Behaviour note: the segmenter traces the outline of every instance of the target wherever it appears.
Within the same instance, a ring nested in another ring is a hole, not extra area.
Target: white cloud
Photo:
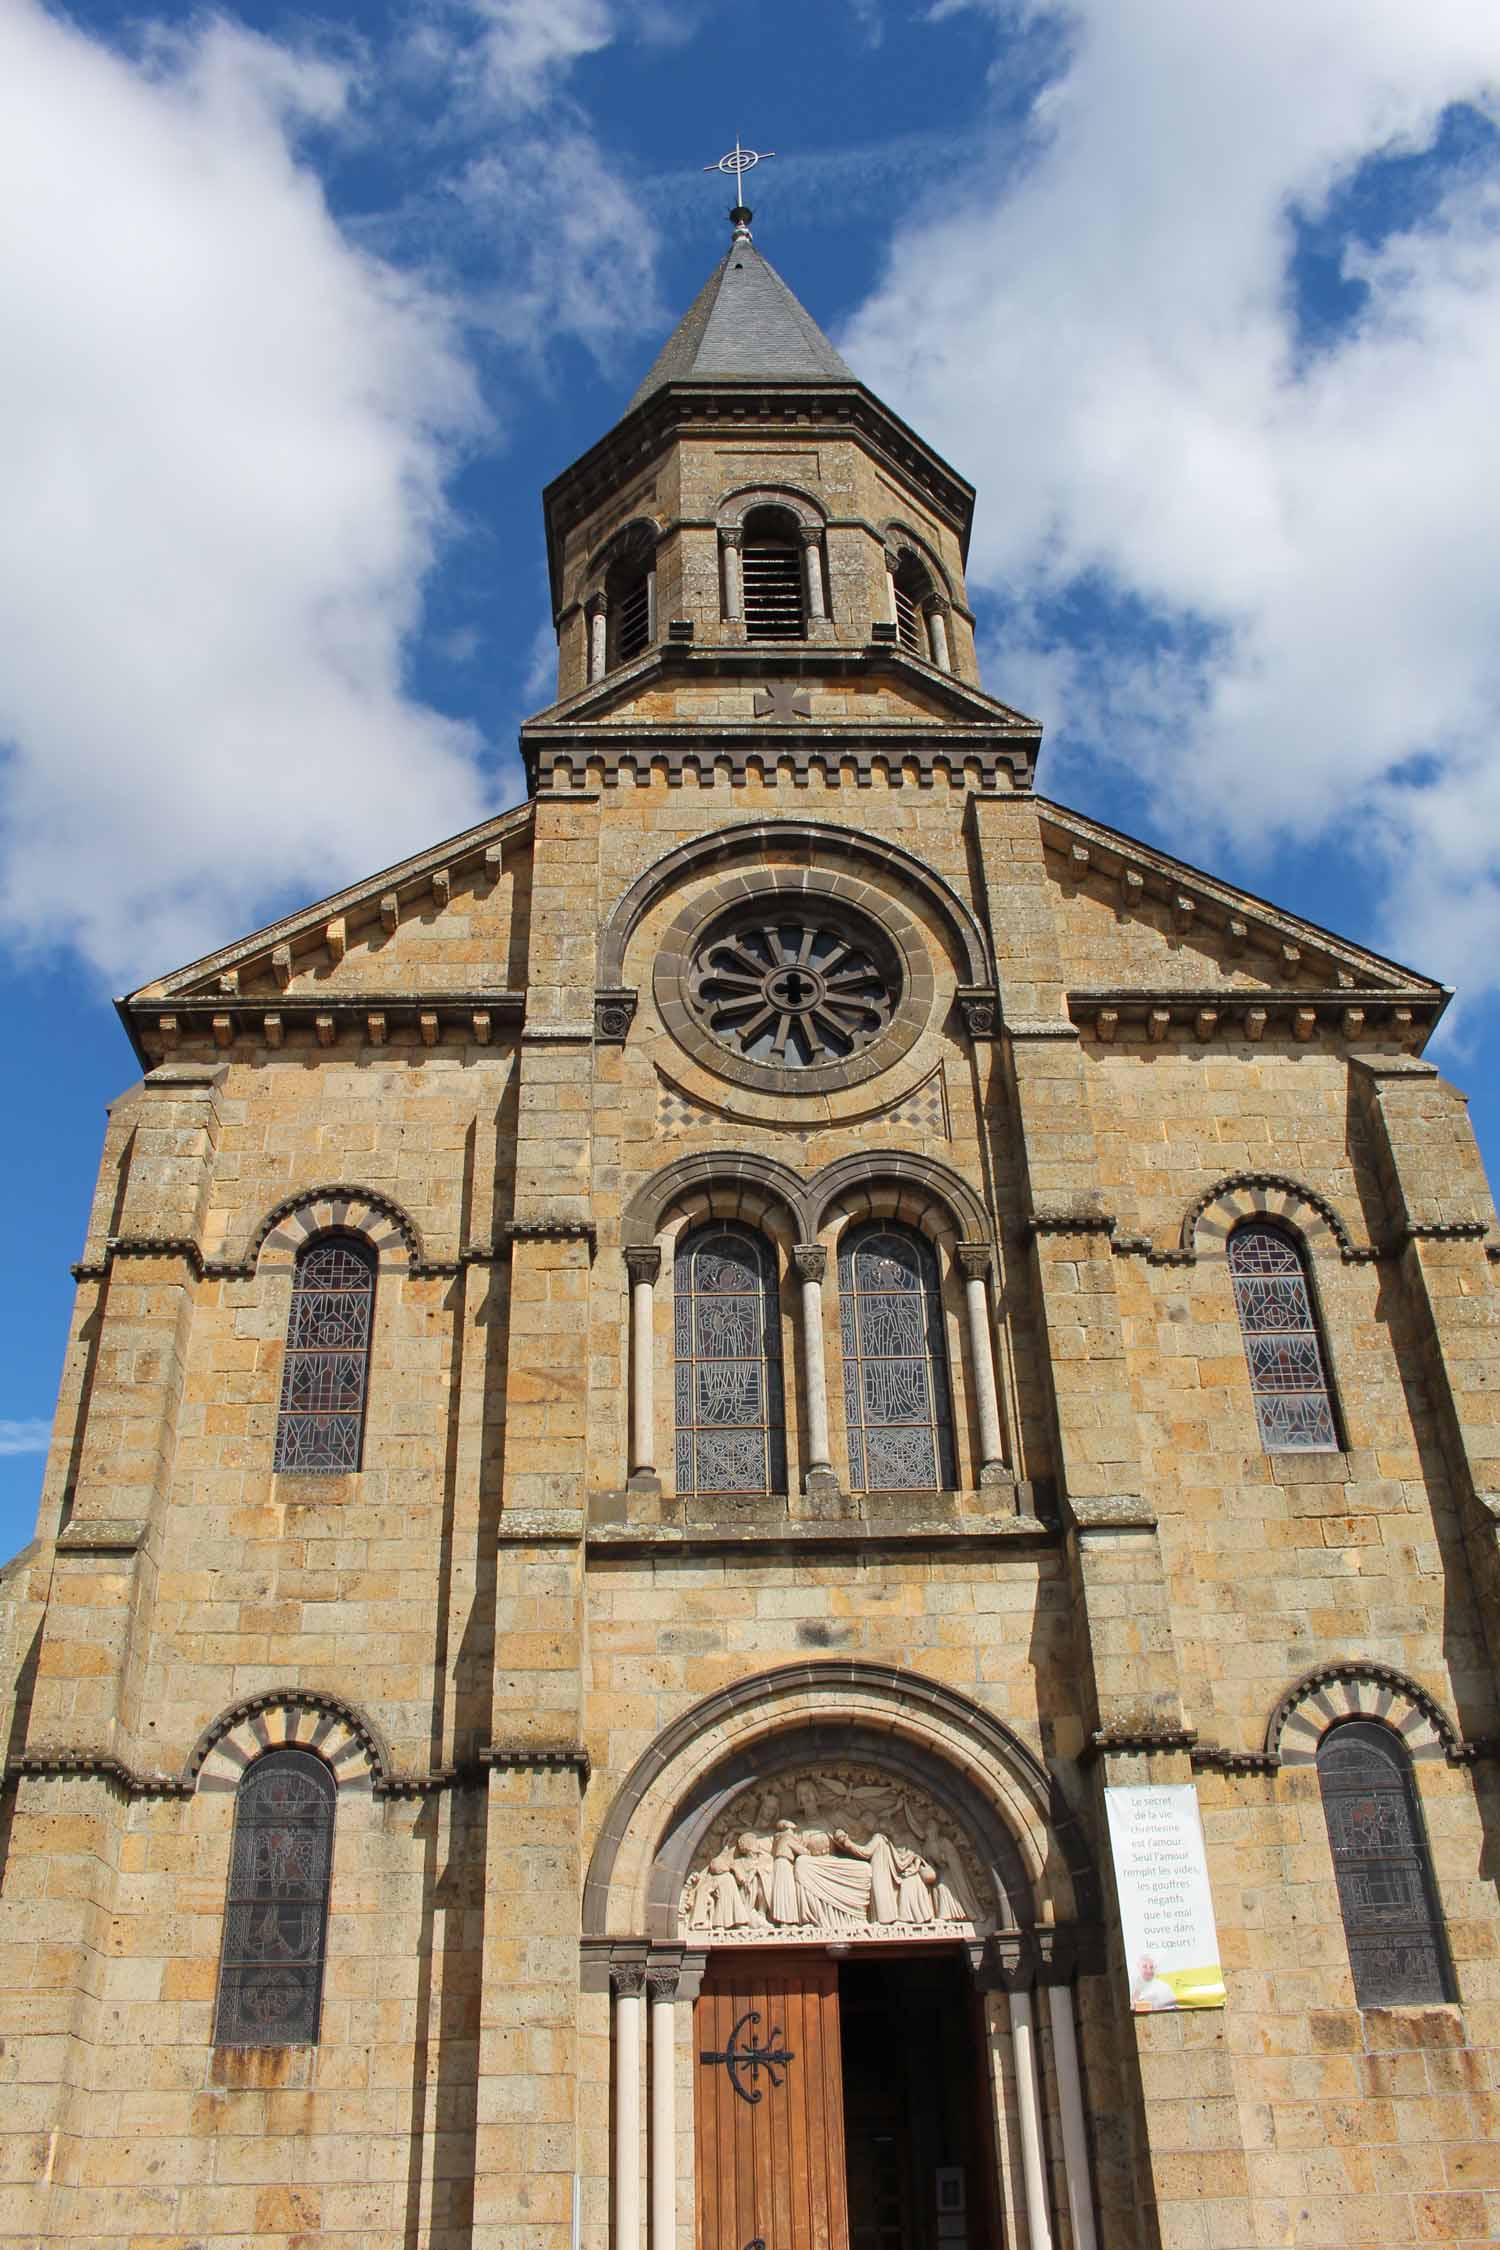
[[[50,1443],[52,1423],[42,1418],[12,1419],[0,1418],[0,1458],[46,1453]]]
[[[1437,217],[1345,265],[1369,290],[1360,320],[1321,353],[1299,358],[1288,272],[1293,206],[1314,213],[1366,157],[1429,146],[1448,104],[1495,105],[1500,79],[1500,16],[1489,0],[1439,0],[1418,11],[1392,0],[1261,0],[1253,7],[1204,7],[1201,0],[1077,0],[1066,59],[1036,105],[1028,161],[1016,171],[1013,127],[984,172],[950,188],[945,212],[897,240],[886,279],[842,343],[858,370],[977,479],[981,494],[971,578],[1005,597],[1007,621],[990,665],[996,690],[1039,709],[1066,742],[1090,735],[1147,779],[1160,810],[1242,848],[1347,825],[1383,881],[1390,941],[1439,970],[1500,977],[1500,787],[1492,740],[1500,714],[1500,576],[1492,565],[1500,460],[1494,370],[1500,363],[1500,175],[1452,177]],[[1044,644],[1037,607],[1090,578],[1176,629],[1170,654],[1147,659],[1122,638],[1113,672]],[[1043,8],[990,3],[1007,27],[1037,22]]]
[[[22,0],[0,12],[0,200],[15,220],[0,237],[0,396],[0,744],[0,929],[16,945],[68,939],[115,978],[163,968],[244,925],[273,882],[312,895],[482,814],[471,733],[410,698],[402,667],[444,521],[443,479],[482,416],[449,307],[417,283],[349,247],[331,220],[316,177],[294,152],[299,131],[338,120],[346,91],[338,71],[217,22],[132,64]]]

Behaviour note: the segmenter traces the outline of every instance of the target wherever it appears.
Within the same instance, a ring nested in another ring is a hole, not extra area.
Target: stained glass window
[[[1269,1221],[1251,1220],[1237,1227],[1229,1237],[1228,1257],[1262,1441],[1266,1451],[1339,1449],[1323,1350],[1302,1255],[1292,1239]]]
[[[218,2044],[246,2046],[312,2043],[318,2038],[331,1864],[336,1786],[329,1768],[310,1751],[284,1749],[268,1752],[247,1769],[237,1791],[230,1875],[222,1946],[215,2039]]]
[[[764,1237],[747,1228],[710,1224],[683,1237],[674,1261],[676,1482],[679,1495],[752,1495],[785,1490],[784,1422],[775,1257]]]
[[[330,1235],[317,1238],[300,1252],[295,1272],[275,1448],[274,1469],[293,1473],[336,1473],[359,1468],[370,1343],[375,1274],[373,1254],[353,1236]]]
[[[840,1245],[839,1270],[845,1398],[851,1486],[856,1490],[921,1490],[951,1487],[955,1481],[947,1359],[937,1261],[929,1243],[912,1231],[875,1221],[847,1230]]]
[[[1407,1751],[1391,1729],[1376,1721],[1355,1720],[1336,1725],[1321,1738],[1317,1764],[1357,2002],[1362,2007],[1443,2002],[1454,1995],[1426,1842]]]

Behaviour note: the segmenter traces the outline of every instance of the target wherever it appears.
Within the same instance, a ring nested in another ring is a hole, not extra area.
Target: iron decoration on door
[[[747,2103],[758,2104],[763,2097],[758,2083],[748,2090],[738,2074],[747,2069],[753,2081],[764,2068],[773,2089],[784,2082],[776,2073],[795,2060],[795,2053],[777,2045],[785,2035],[778,2029],[773,2029],[765,2045],[739,2044],[746,2025],[757,2025],[761,2020],[760,2010],[747,2010],[736,2021],[723,2049],[717,2052],[703,2051],[699,2060],[710,2065],[723,2064],[736,2094]]]

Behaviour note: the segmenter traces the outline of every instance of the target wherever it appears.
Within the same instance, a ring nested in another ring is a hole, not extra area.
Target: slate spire
[[[810,315],[754,245],[750,232],[751,211],[741,204],[730,214],[735,227],[731,246],[667,342],[630,404],[633,409],[669,382],[743,378],[854,382],[855,376]]]

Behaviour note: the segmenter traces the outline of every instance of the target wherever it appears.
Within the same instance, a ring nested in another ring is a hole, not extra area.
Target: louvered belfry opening
[[[742,554],[743,604],[747,640],[786,640],[804,637],[805,619],[802,562],[797,522],[788,510],[760,508],[746,519]]]
[[[608,662],[611,667],[634,659],[649,647],[654,637],[654,546],[649,532],[638,524],[627,536],[605,576],[605,597],[609,644]]]
[[[915,556],[907,552],[902,554],[893,580],[898,638],[901,645],[921,657],[928,654],[921,606],[931,592],[931,582],[925,569]]]

